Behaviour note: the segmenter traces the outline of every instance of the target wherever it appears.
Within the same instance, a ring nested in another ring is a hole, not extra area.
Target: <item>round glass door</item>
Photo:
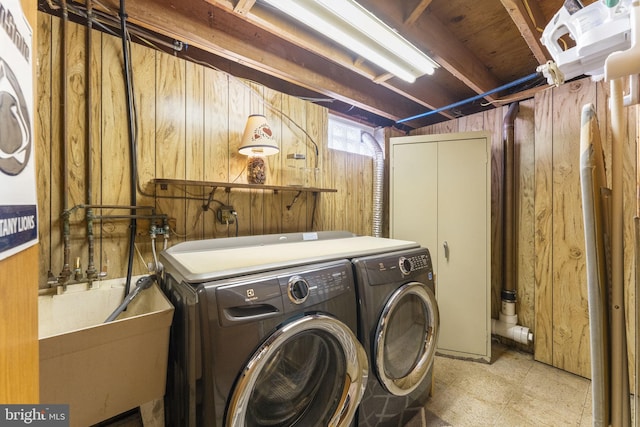
[[[417,282],[410,282],[397,289],[388,300],[379,319],[374,342],[374,357],[376,374],[387,391],[398,396],[408,395],[420,385],[427,375],[433,363],[439,328],[439,312],[433,291],[424,284]]]
[[[348,426],[352,420],[365,388],[368,371],[368,365],[365,352],[355,336],[345,324],[330,316],[319,313],[302,317],[281,327],[263,343],[253,355],[237,381],[227,410],[226,425],[235,427],[280,426]]]

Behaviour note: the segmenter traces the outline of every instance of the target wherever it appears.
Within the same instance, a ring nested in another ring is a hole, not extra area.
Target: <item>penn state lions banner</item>
[[[32,31],[24,14],[19,0],[0,0],[0,259],[6,258],[38,242],[37,217],[37,200],[35,167],[33,110]]]

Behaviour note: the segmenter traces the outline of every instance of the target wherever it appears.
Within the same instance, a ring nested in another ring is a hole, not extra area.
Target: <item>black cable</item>
[[[232,214],[235,218],[235,237],[238,237],[239,235],[239,231],[238,216],[236,210],[232,211]]]
[[[137,202],[136,192],[137,192],[136,180],[137,174],[137,156],[135,128],[134,119],[133,92],[130,61],[130,52],[128,42],[127,29],[126,25],[125,0],[120,0],[120,10],[119,14],[121,23],[121,34],[124,60],[123,71],[125,78],[125,89],[127,104],[127,111],[128,129],[130,145],[130,206],[136,206]],[[135,239],[137,228],[137,220],[132,216],[130,226],[129,251],[127,277],[125,288],[125,297],[129,293],[133,268],[133,264],[135,245]],[[135,210],[131,209],[131,215],[135,215]]]

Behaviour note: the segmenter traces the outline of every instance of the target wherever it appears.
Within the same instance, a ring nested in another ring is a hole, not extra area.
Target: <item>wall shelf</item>
[[[327,192],[337,192],[337,189],[297,186],[285,186],[260,184],[234,183],[190,180],[174,179],[157,178],[152,180],[155,185],[159,185],[161,190],[167,190],[169,185],[176,186],[188,186],[214,188],[224,188],[228,193],[232,189],[270,190],[274,191],[275,194],[279,191],[300,192],[310,192],[314,193]]]

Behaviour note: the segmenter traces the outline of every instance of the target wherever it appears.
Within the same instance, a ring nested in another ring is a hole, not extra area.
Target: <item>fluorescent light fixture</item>
[[[416,78],[426,74],[433,74],[434,70],[438,64],[370,12],[353,0],[262,0],[265,2],[322,34],[405,81],[414,82]]]

